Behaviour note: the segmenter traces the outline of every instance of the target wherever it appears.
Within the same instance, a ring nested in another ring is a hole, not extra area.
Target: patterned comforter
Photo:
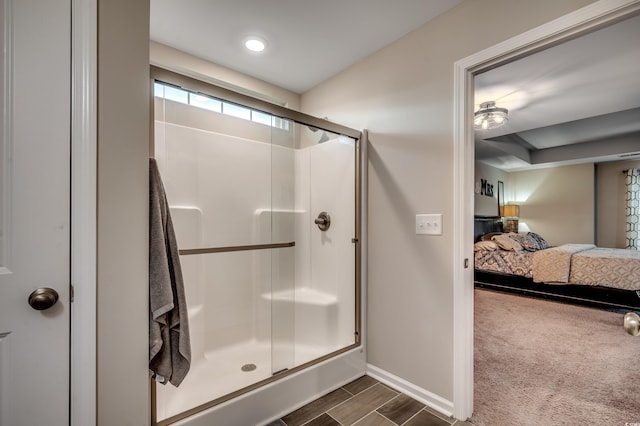
[[[640,251],[625,249],[601,248],[592,245],[578,244],[567,244],[533,252],[527,251],[483,250],[475,251],[475,268],[480,270],[525,276],[531,278],[536,282],[570,284],[597,285],[628,290],[640,290]]]
[[[532,279],[533,256],[535,252],[526,251],[490,250],[480,250],[474,252],[474,260],[476,269],[492,272],[498,272],[507,274],[524,276]]]
[[[600,248],[595,248],[577,254],[572,257],[570,277],[568,282],[592,285],[600,285],[629,290],[640,290],[640,251],[628,249]]]
[[[556,247],[553,247],[534,252],[533,263],[533,278],[534,282],[552,283],[569,283],[569,279],[571,270],[571,263],[574,256],[584,251],[594,249],[596,246],[589,244],[567,244]]]

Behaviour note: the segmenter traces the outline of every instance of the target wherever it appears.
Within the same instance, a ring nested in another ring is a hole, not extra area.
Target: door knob
[[[51,308],[57,302],[59,295],[54,289],[43,287],[35,290],[29,295],[28,302],[31,307],[36,310],[45,310]]]
[[[627,333],[633,336],[637,336],[640,335],[640,316],[633,312],[629,312],[624,315],[624,328]]]

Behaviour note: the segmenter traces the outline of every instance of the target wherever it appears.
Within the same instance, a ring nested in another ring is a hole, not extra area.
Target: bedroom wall
[[[551,208],[542,207],[538,210],[534,205],[520,201],[530,191],[530,187],[537,186],[542,175],[558,175],[559,177],[549,177],[557,182],[565,181],[570,182],[577,179],[580,183],[575,187],[553,184],[553,195],[543,188],[536,196],[536,206],[544,206],[542,198],[548,195],[552,197],[566,199],[565,194],[578,194],[579,202],[585,204],[580,207],[581,210],[589,209],[585,203],[589,200],[582,198],[591,190],[582,183],[586,176],[579,177],[586,171],[561,167],[552,173],[550,169],[543,173],[506,172],[476,161],[475,166],[475,179],[476,185],[482,178],[494,184],[499,180],[504,183],[506,203],[514,200],[515,182],[519,180],[518,202],[523,206],[521,210],[521,222],[525,222],[533,232],[532,222],[542,235],[541,229],[548,229],[548,232],[554,232],[547,224],[560,220],[558,210],[566,210],[562,206]],[[594,217],[596,237],[595,243],[601,247],[625,248],[625,180],[623,170],[640,167],[640,161],[635,161],[618,161],[585,165],[585,167],[595,166],[594,175],[595,193],[594,204],[596,209]],[[497,191],[494,198],[475,193],[475,215],[480,216],[490,216],[495,214]],[[579,229],[586,235],[588,217],[582,217]]]
[[[505,192],[502,196],[503,201],[509,189],[508,178],[508,173],[504,171],[485,164],[480,162],[475,162],[475,182],[474,205],[474,214],[477,216],[498,216],[498,181],[503,181]],[[483,185],[491,185],[489,193],[493,193],[492,197],[487,195],[486,187],[483,191]]]
[[[456,61],[588,4],[592,0],[544,0],[533,2],[526,0],[468,0],[460,5],[304,94],[301,105],[304,112],[360,129],[369,128],[368,234],[367,345],[368,363],[451,402],[453,395],[453,228],[453,66]],[[439,236],[415,235],[415,217],[416,213],[443,213],[443,234]]]
[[[520,222],[525,222],[531,231],[538,233],[552,245],[558,245],[568,243],[595,243],[595,192],[594,187],[595,177],[594,164],[589,164],[557,167],[509,173],[509,183],[514,195],[514,201],[520,205]]]
[[[596,181],[597,213],[596,219],[597,239],[597,245],[604,247],[608,247],[625,248],[626,244],[625,237],[625,177],[622,171],[627,169],[640,167],[640,161],[628,161],[601,163],[596,164],[597,182]]]

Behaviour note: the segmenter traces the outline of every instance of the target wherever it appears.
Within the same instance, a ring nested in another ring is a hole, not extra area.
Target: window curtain
[[[640,169],[636,168],[627,170],[625,179],[626,189],[626,208],[625,212],[626,216],[626,248],[631,249],[640,250]]]

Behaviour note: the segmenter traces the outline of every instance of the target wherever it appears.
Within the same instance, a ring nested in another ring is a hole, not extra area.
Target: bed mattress
[[[532,278],[534,282],[553,284],[577,284],[609,287],[626,290],[640,290],[640,251],[627,249],[601,248],[592,245],[578,244],[568,244],[536,251],[521,250],[517,251],[507,250],[474,250],[474,256],[475,268],[479,270],[520,276]]]

